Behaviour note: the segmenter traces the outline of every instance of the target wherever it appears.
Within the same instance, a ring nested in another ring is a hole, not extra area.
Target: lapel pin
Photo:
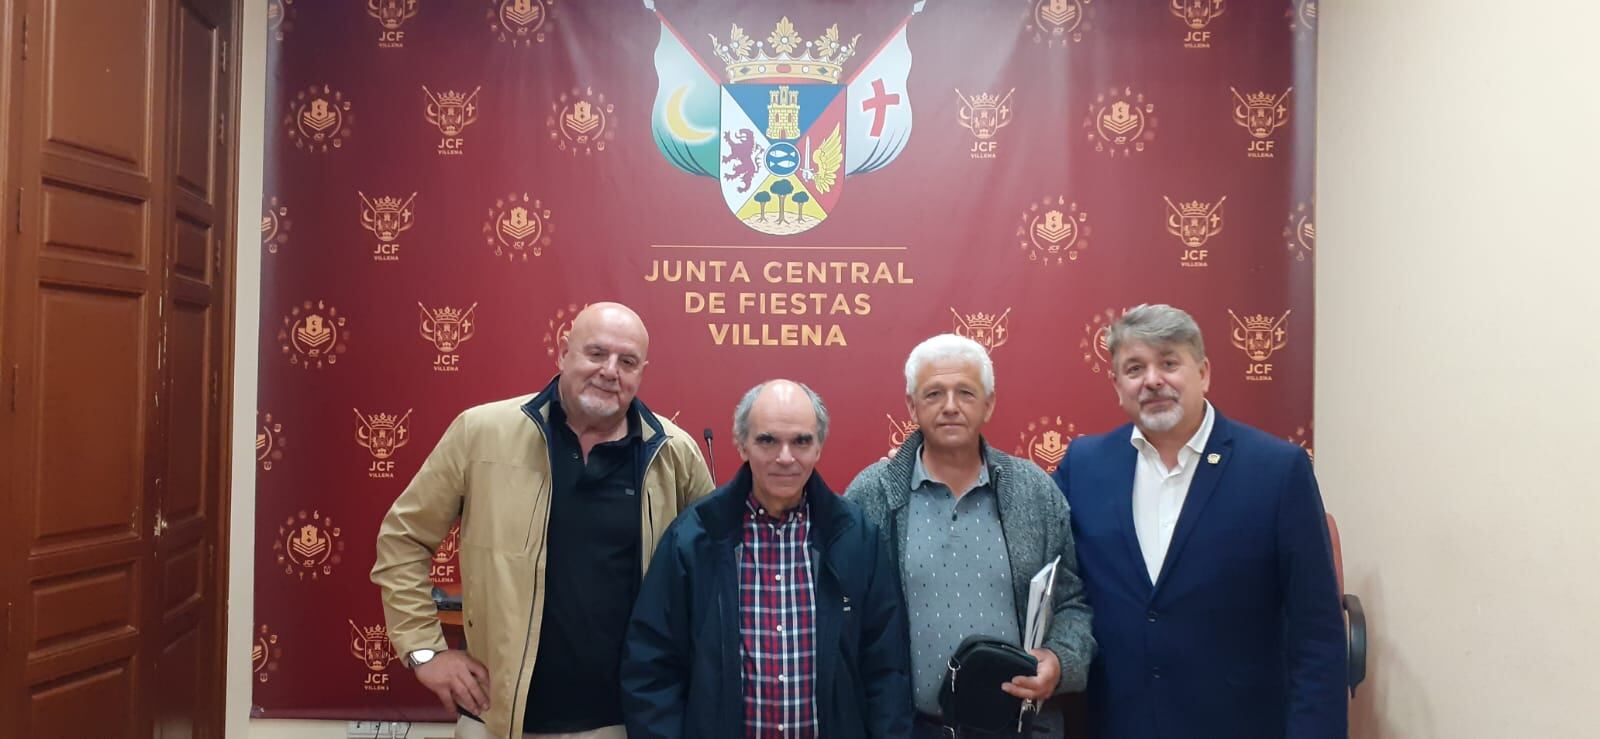
[[[1220,454],[1216,453],[1212,453],[1207,456],[1206,461],[1210,464],[1214,465],[1219,464],[1222,458]]]

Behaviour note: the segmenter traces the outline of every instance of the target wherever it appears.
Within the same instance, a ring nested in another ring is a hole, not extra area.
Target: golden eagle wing
[[[843,158],[840,126],[836,124],[833,130],[814,154],[815,160],[815,170],[814,181],[820,193],[827,193],[834,187],[841,168]]]

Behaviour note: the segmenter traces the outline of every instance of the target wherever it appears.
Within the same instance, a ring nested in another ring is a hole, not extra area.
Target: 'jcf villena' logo
[[[419,303],[421,319],[419,330],[420,335],[434,346],[439,352],[433,363],[433,370],[439,372],[455,372],[459,370],[460,356],[457,352],[461,345],[472,338],[475,333],[476,324],[474,316],[476,303],[465,310],[447,306],[431,309]]]
[[[402,416],[380,412],[365,416],[359,409],[353,409],[359,423],[355,436],[358,443],[369,450],[374,460],[367,471],[370,478],[392,478],[394,468],[393,453],[409,442],[409,419],[413,410],[409,410]]]
[[[1170,13],[1182,20],[1188,29],[1184,38],[1184,48],[1197,49],[1210,48],[1211,31],[1205,30],[1212,20],[1224,13],[1224,0],[1170,0]]]
[[[1231,88],[1235,102],[1233,113],[1234,122],[1248,131],[1252,139],[1247,145],[1247,158],[1273,158],[1276,141],[1270,139],[1275,131],[1287,123],[1291,112],[1286,102],[1293,88],[1289,87],[1280,96],[1263,91],[1241,95],[1237,89]]]
[[[397,659],[384,625],[359,626],[351,619],[350,654],[364,665],[368,671],[363,680],[363,689],[372,692],[385,692],[389,690],[389,675],[387,671],[389,664]]]
[[[1014,93],[1013,87],[1003,96],[987,93],[979,93],[969,97],[956,90],[961,106],[958,112],[960,125],[970,131],[975,139],[970,155],[973,159],[994,159],[997,152],[997,141],[993,140],[1000,129],[1008,125],[1012,118],[1011,99]]]
[[[378,262],[399,261],[400,245],[397,241],[401,233],[413,227],[414,211],[413,206],[417,193],[413,192],[404,202],[397,197],[389,196],[370,198],[363,192],[357,191],[361,202],[360,220],[363,227],[374,234],[379,241],[372,253],[373,260]]]
[[[1233,346],[1243,351],[1249,360],[1245,373],[1247,381],[1272,381],[1273,365],[1267,361],[1275,352],[1284,348],[1287,342],[1287,331],[1284,326],[1291,311],[1287,310],[1278,318],[1263,314],[1248,315],[1241,318],[1230,309],[1229,314],[1234,326],[1230,336]]]
[[[842,39],[836,24],[811,41],[801,37],[788,17],[782,18],[763,42],[754,40],[736,23],[727,39],[712,39],[726,73],[724,85],[683,41],[683,37],[662,16],[660,42],[655,56],[659,85],[651,126],[661,152],[674,166],[693,174],[718,177],[727,208],[749,228],[777,236],[805,232],[826,220],[839,202],[845,177],[883,167],[899,155],[910,135],[912,122],[907,80],[912,59],[906,36],[909,14],[877,53],[846,79],[843,66],[856,54],[859,36]]]
[[[425,112],[427,122],[437,127],[441,134],[437,152],[442,155],[459,155],[463,153],[464,140],[462,134],[466,128],[478,120],[478,97],[481,85],[469,93],[447,90],[437,95],[424,84],[422,88],[428,100]]]
[[[1222,231],[1224,223],[1222,209],[1226,196],[1213,203],[1198,201],[1174,203],[1170,198],[1163,196],[1168,208],[1167,229],[1170,234],[1177,236],[1184,246],[1179,263],[1185,267],[1206,267],[1208,250],[1203,248],[1209,239]]]
[[[367,0],[367,13],[377,20],[382,28],[377,39],[378,48],[402,48],[404,44],[404,31],[400,30],[406,21],[415,16],[418,11],[418,0]]]

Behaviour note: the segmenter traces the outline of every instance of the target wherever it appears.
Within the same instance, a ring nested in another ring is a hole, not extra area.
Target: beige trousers
[[[572,733],[548,734],[525,733],[521,735],[523,739],[626,739],[626,730],[620,725],[588,731]],[[463,717],[456,722],[455,739],[497,739],[489,733],[484,724],[474,720]]]

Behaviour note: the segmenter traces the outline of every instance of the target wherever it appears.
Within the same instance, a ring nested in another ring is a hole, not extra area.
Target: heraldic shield
[[[661,33],[655,56],[659,85],[652,113],[652,134],[663,156],[679,170],[717,179],[728,210],[748,228],[783,237],[807,231],[827,220],[839,203],[845,177],[884,168],[905,149],[913,124],[908,81],[912,60],[906,26],[925,4],[919,0],[883,43],[848,75],[844,72],[857,52],[859,35],[845,36],[832,24],[814,38],[804,38],[787,16],[781,18],[769,34],[759,40],[734,23],[725,39],[712,35],[712,48],[724,71],[718,74],[658,11]],[[654,0],[645,0],[645,7],[655,11]]]
[[[845,89],[842,85],[814,84],[745,84],[722,86],[720,179],[723,196],[730,211],[751,229],[774,235],[788,235],[807,231],[824,221],[839,199],[844,181]]]

